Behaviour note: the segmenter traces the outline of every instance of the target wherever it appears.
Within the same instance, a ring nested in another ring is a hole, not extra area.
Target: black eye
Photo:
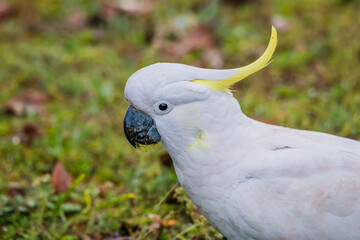
[[[162,111],[164,111],[168,109],[168,105],[166,103],[163,103],[159,104],[159,109]]]

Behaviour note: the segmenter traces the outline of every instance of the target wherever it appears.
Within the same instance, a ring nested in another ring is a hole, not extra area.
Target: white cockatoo
[[[172,158],[178,179],[188,195],[208,221],[228,239],[342,239],[360,239],[360,142],[319,132],[297,130],[271,125],[256,121],[244,115],[237,101],[229,89],[233,84],[267,65],[276,47],[277,34],[273,27],[269,45],[264,53],[258,60],[242,68],[223,70],[204,69],[176,63],[157,63],[139,70],[128,79],[125,89],[125,96],[130,105],[124,118],[124,129],[127,137],[131,144],[152,144],[161,141]]]

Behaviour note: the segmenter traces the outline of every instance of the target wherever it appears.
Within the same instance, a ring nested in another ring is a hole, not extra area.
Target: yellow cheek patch
[[[188,150],[191,151],[195,149],[196,148],[200,148],[204,150],[208,149],[207,148],[206,141],[206,134],[202,131],[200,129],[198,137],[194,140],[192,144],[187,147]]]
[[[197,79],[193,80],[193,82],[199,83],[215,91],[227,91],[233,84],[258,71],[267,66],[275,50],[277,43],[277,33],[276,29],[272,26],[272,31],[269,43],[265,51],[259,59],[252,63],[246,66],[239,68],[237,73],[229,78],[224,80],[216,80],[218,81],[213,80]]]

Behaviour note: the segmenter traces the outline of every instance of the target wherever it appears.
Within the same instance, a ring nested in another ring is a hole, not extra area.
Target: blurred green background
[[[270,0],[205,1],[201,0],[148,1],[116,0],[93,1],[87,0],[20,0],[0,1],[0,239],[80,239],[84,240],[175,239],[222,239],[221,235],[210,227],[179,186],[169,158],[160,145],[134,150],[127,141],[122,130],[123,117],[127,106],[123,93],[124,86],[130,75],[140,68],[159,61],[179,62],[207,68],[228,68],[239,67],[255,60],[266,49],[272,24],[278,29],[278,46],[270,65],[235,86],[235,94],[244,112],[249,116],[266,122],[290,127],[327,132],[360,140],[360,2],[356,0]]]

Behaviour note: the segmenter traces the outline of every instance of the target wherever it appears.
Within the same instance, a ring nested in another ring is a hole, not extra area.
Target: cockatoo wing
[[[253,159],[262,159],[262,162],[268,162],[272,164],[264,164],[263,168],[254,168],[249,163],[246,177],[240,178],[226,204],[226,212],[232,224],[228,232],[235,232],[237,236],[226,236],[231,239],[239,239],[242,235],[246,240],[250,236],[255,239],[360,239],[360,155],[358,150],[355,152],[339,150],[333,150],[330,146],[327,150],[286,148],[269,151],[249,154],[246,158]]]

